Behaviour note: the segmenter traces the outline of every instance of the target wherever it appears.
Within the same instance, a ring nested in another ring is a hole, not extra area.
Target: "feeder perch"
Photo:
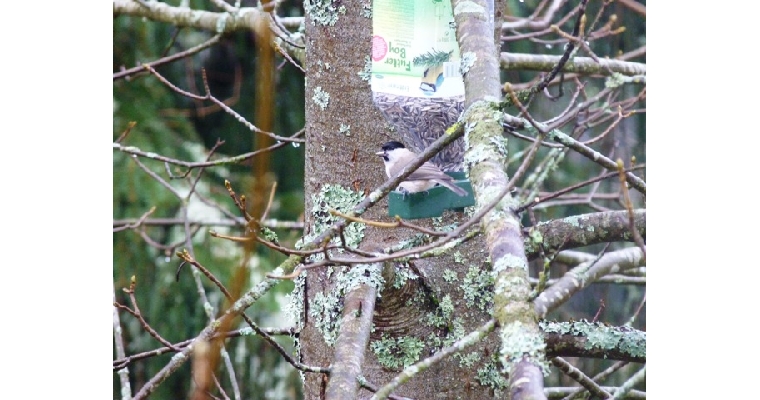
[[[455,180],[455,184],[469,193],[465,196],[459,196],[447,188],[439,185],[432,188],[427,192],[411,193],[405,195],[396,191],[389,193],[388,198],[388,210],[389,216],[393,217],[398,216],[405,219],[416,219],[442,216],[444,209],[449,209],[461,212],[464,211],[464,207],[472,206],[475,204],[473,191],[470,181],[465,177],[465,172],[445,172]]]

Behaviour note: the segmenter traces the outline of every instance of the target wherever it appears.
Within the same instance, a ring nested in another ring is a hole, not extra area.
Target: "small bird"
[[[465,190],[456,185],[453,178],[446,174],[439,168],[430,162],[426,162],[399,184],[398,190],[405,194],[427,191],[437,184],[444,186],[460,196],[464,196],[468,194]],[[402,170],[416,158],[417,154],[405,148],[403,144],[397,141],[389,141],[381,147],[382,151],[375,153],[383,158],[386,172],[389,178],[394,177],[400,174]]]

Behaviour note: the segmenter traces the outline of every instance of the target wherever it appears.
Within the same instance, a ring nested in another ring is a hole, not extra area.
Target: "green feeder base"
[[[456,185],[468,192],[467,196],[459,196],[447,188],[439,185],[432,188],[427,192],[413,193],[405,195],[399,192],[394,191],[388,194],[388,208],[389,216],[393,217],[398,216],[405,219],[414,219],[427,218],[441,216],[445,209],[452,209],[456,211],[463,211],[464,207],[472,206],[475,204],[474,197],[470,181],[466,178],[464,172],[445,172],[454,178]]]

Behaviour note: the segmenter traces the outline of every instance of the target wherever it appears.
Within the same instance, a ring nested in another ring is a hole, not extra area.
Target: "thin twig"
[[[634,313],[630,319],[627,324],[632,325],[635,320],[635,319],[639,314],[643,307],[646,302],[646,291],[643,296],[642,300]]]
[[[360,258],[341,258],[333,256],[326,257],[324,260],[310,264],[303,264],[294,269],[292,273],[285,275],[274,275],[268,274],[267,277],[278,279],[293,279],[300,275],[304,270],[333,265],[349,265],[363,263],[374,263],[394,260],[401,262],[422,258],[440,256],[443,252],[447,251],[457,245],[466,241],[479,234],[480,231],[476,229],[464,234],[465,236],[460,237],[468,228],[479,221],[485,213],[491,210],[505,194],[500,195],[502,196],[497,196],[493,202],[489,204],[480,212],[445,236],[427,245],[399,251],[395,253],[388,255]]]
[[[245,313],[241,313],[241,315],[248,325],[269,344],[275,348],[285,359],[289,363],[295,368],[304,372],[313,372],[326,374],[330,373],[330,367],[315,367],[306,365],[296,360],[278,343],[269,335],[258,327]]]
[[[363,377],[359,379],[360,386],[366,389],[371,392],[377,392],[378,388],[377,386],[367,381],[366,381]],[[412,399],[407,397],[390,394],[386,398],[393,400],[414,400]]]
[[[213,374],[213,380],[217,389],[222,395],[224,400],[231,400],[224,390],[215,374]],[[232,371],[231,366],[229,364],[228,369]],[[233,379],[233,381],[236,388],[237,386]],[[206,393],[210,396],[212,396],[211,393]],[[239,400],[239,397],[235,398]],[[212,397],[216,398],[215,396]]]
[[[144,241],[150,246],[163,251],[169,256],[173,254],[175,249],[180,246],[187,242],[186,238],[180,239],[173,243],[167,244],[163,244],[156,241],[151,238],[144,229],[138,229],[133,231],[139,234]],[[194,226],[190,233],[191,238],[195,236],[200,230],[200,226]],[[178,224],[183,226],[183,223]]]
[[[113,308],[113,328],[114,342],[116,357],[120,359],[126,357],[124,341],[123,342],[122,331],[119,315],[117,308]],[[132,396],[132,392],[131,387],[128,368],[124,367],[118,370],[120,385],[120,392],[122,395],[122,400],[130,400]],[[115,288],[113,288],[112,295],[113,303],[116,303]]]
[[[519,207],[515,211],[515,213],[521,213],[526,209],[555,198],[569,192],[602,180],[619,175],[619,172],[611,172],[570,186],[540,198],[538,198]],[[627,172],[645,168],[645,164],[643,164],[624,170]]]
[[[612,400],[624,399],[627,393],[633,389],[634,385],[645,379],[646,375],[646,366],[644,366],[632,376],[622,384],[616,392],[609,398]]]
[[[145,165],[136,157],[132,157],[132,160],[151,177],[158,182],[173,194],[179,199],[183,199],[182,198],[181,194],[173,187],[167,182],[150,169]]]
[[[232,164],[237,164],[250,159],[260,154],[283,147],[289,143],[281,142],[272,145],[268,147],[245,153],[235,156],[218,159],[214,161],[196,162],[191,162],[179,160],[164,156],[151,152],[145,152],[134,146],[123,146],[118,143],[113,143],[113,149],[129,154],[157,160],[192,169],[196,168],[216,166]],[[301,137],[306,130],[302,129],[292,135],[291,138]]]
[[[274,200],[274,197],[277,186],[277,181],[274,181],[271,188],[269,198],[266,206],[264,211],[259,219],[259,221],[266,219],[269,213]]]
[[[600,382],[607,378],[610,375],[615,372],[629,363],[629,361],[617,361],[609,367],[604,370],[591,378],[595,382]],[[581,388],[577,388],[574,392],[569,394],[561,400],[571,400],[575,398],[581,397],[582,394],[585,393],[585,389]]]
[[[163,347],[129,356],[123,356],[113,361],[113,370],[119,370],[125,368],[131,363],[135,361],[152,357],[171,352],[173,352],[172,348],[166,346]],[[296,328],[292,327],[288,328],[258,328],[262,331],[270,335],[288,335],[292,336],[297,334]],[[250,331],[247,327],[236,330],[227,332],[222,334],[218,333],[211,338],[221,337],[230,338],[250,335]],[[195,339],[188,339],[174,344],[174,348],[183,349]]]
[[[551,360],[553,365],[557,367],[568,376],[579,383],[585,388],[594,396],[604,399],[609,398],[611,395],[597,384],[590,378],[577,368],[571,365],[571,364],[560,357],[556,357]]]
[[[154,205],[150,210],[145,213],[138,219],[134,223],[128,224],[113,228],[113,233],[125,230],[126,229],[134,229],[138,227],[143,224],[146,219],[157,209]]]
[[[271,132],[265,131],[257,127],[248,121],[242,116],[224,103],[212,95],[211,94],[210,89],[207,82],[205,69],[202,69],[202,75],[206,93],[205,98],[211,101],[217,105],[223,110],[234,117],[239,122],[255,133],[263,134],[277,141],[284,142],[301,143],[305,143],[305,139],[298,139],[291,137],[285,137],[277,135]]]
[[[183,263],[181,263],[176,272],[176,278],[178,281],[180,270],[184,263],[189,263],[197,268],[219,288],[228,300],[234,301],[231,295],[221,282],[207,269],[194,259],[186,249],[177,252],[176,256],[183,260]]]
[[[127,127],[123,132],[117,139],[114,143],[121,143],[128,135],[131,131],[136,125],[137,123],[134,121],[130,121],[127,126]]]
[[[596,284],[603,283],[608,284],[629,285],[642,286],[646,286],[646,277],[633,277],[621,274],[611,274],[602,277],[591,283]],[[531,277],[527,279],[532,286],[538,285],[540,279]],[[550,286],[558,282],[560,279],[550,279],[546,281],[546,285]]]
[[[628,220],[634,242],[640,247],[646,259],[646,247],[642,237],[641,236],[635,226],[635,218],[633,210],[633,207],[628,190],[628,186],[626,180],[624,165],[622,160],[618,159],[617,161],[622,194],[624,199],[624,205],[628,213]]]
[[[362,223],[380,228],[393,228],[404,227],[413,229],[431,236],[439,237],[447,234],[444,232],[431,230],[418,225],[412,224],[397,216],[396,215],[395,222],[383,222],[364,219],[346,214],[334,209],[329,209],[328,212],[333,215],[341,217],[354,222]]]
[[[221,34],[215,34],[212,38],[205,42],[186,50],[167,57],[162,57],[161,59],[145,64],[118,72],[113,74],[113,79],[114,81],[137,73],[143,71],[147,68],[157,67],[189,56],[199,52],[217,43],[221,39]]]
[[[136,280],[135,276],[132,276],[129,288],[123,288],[123,291],[128,294],[133,307],[133,309],[114,301],[113,305],[118,308],[126,311],[130,314],[137,318],[144,330],[156,339],[162,344],[169,347],[174,351],[179,351],[179,349],[175,348],[170,342],[166,340],[151,327],[143,317],[138,306],[134,293],[136,285]]]
[[[247,211],[245,204],[245,199],[244,195],[238,197],[231,184],[228,179],[227,181],[225,178],[224,185],[230,197],[247,222],[250,222],[253,218]]]
[[[575,42],[573,41],[569,41],[562,56],[559,61],[552,70],[536,87],[536,92],[539,92],[546,88],[549,82],[553,80],[555,76],[559,73],[570,58],[574,48]],[[585,8],[588,0],[581,0],[577,19],[573,31],[573,36],[578,36],[585,16]]]
[[[306,73],[305,69],[293,60],[287,52],[287,51],[283,49],[283,48],[276,43],[273,43],[274,49],[280,54],[289,62],[301,71],[301,72]]]
[[[598,319],[603,312],[605,308],[605,304],[603,299],[600,299],[599,302],[600,304],[598,309],[591,321],[593,323],[597,322]]]

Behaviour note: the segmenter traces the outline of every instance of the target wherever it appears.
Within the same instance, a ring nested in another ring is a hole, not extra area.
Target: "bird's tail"
[[[460,196],[464,196],[468,194],[468,192],[456,185],[454,181],[450,181],[438,180],[436,182],[446,187],[452,191],[456,194]]]

